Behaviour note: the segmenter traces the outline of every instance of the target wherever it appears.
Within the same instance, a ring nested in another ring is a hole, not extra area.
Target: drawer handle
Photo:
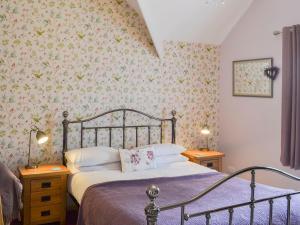
[[[50,188],[51,186],[51,182],[44,182],[41,184],[41,188]]]
[[[211,162],[209,163],[207,163],[207,167],[211,167],[209,168],[213,167],[213,163]]]
[[[45,210],[47,211],[41,211],[41,215],[42,217],[49,216],[50,216],[50,210]]]
[[[42,196],[41,198],[41,202],[46,202],[51,201],[51,196]]]

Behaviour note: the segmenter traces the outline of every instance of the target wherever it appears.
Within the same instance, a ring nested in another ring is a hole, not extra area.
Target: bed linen
[[[137,171],[129,173],[122,173],[120,164],[112,164],[103,168],[103,167],[99,170],[83,172],[77,173],[69,176],[68,183],[68,191],[74,196],[78,203],[80,203],[83,195],[87,188],[95,184],[117,181],[128,180],[138,180],[155,178],[160,177],[171,177],[201,174],[212,172],[216,172],[216,171],[200,165],[187,161],[183,162],[178,162],[169,164],[161,165],[156,169],[141,171]],[[143,187],[145,192],[147,187]]]
[[[144,210],[149,201],[145,193],[147,186],[154,184],[160,188],[160,195],[157,200],[158,205],[162,206],[187,200],[196,195],[200,192],[225,176],[224,174],[190,162],[177,162],[152,170],[132,172],[133,173],[122,173],[119,168],[115,167],[104,170],[88,172],[82,172],[71,176],[69,182],[69,190],[80,204],[80,210],[78,220],[78,225],[146,225],[146,220]],[[250,182],[239,178],[235,178],[201,199],[192,204],[187,207],[187,212],[192,213],[230,205],[243,202],[250,200]],[[274,205],[273,224],[278,225],[285,224],[287,203],[286,199],[274,200]],[[257,184],[255,197],[258,199],[292,192],[292,190],[281,189],[264,185]],[[159,216],[158,225],[179,225],[180,209],[175,209],[169,211],[161,212]],[[267,202],[256,204],[255,211],[255,224],[260,225],[268,224],[269,206]],[[249,225],[249,206],[235,209],[233,225]],[[293,196],[291,204],[292,209],[291,214],[291,225],[300,225],[300,211],[296,210],[300,208],[300,196]],[[211,224],[222,225],[228,224],[228,212],[223,212],[212,214]],[[184,224],[191,225],[198,225],[205,224],[205,218],[204,217],[194,218]]]
[[[78,219],[78,225],[146,225],[144,212],[144,208],[149,201],[145,194],[145,188],[152,184],[158,185],[160,189],[160,195],[157,200],[159,207],[189,199],[215,182],[223,178],[224,174],[214,172],[195,175],[176,177],[164,177],[140,180],[128,180],[111,182],[93,185],[87,189],[82,199]],[[249,201],[251,195],[248,181],[238,178],[234,178],[224,185],[218,188],[201,199],[187,206],[187,212],[192,213],[208,210],[239,203]],[[287,203],[286,198],[274,200],[273,219],[273,225],[279,225],[286,224],[286,215]],[[164,211],[159,214],[158,225],[176,225],[180,224],[180,209],[172,209],[174,210]],[[268,224],[269,206],[268,202],[255,204],[255,208],[254,225],[264,225]],[[264,185],[257,184],[256,191],[256,199],[259,199],[292,192],[291,190],[280,189]],[[248,225],[250,216],[250,208],[248,206],[234,209],[233,225]],[[293,196],[291,204],[292,209],[291,214],[291,225],[300,225],[300,200],[299,196]],[[228,211],[211,214],[211,225],[228,225],[229,216]],[[184,224],[191,225],[205,225],[205,217],[197,217],[190,220]]]

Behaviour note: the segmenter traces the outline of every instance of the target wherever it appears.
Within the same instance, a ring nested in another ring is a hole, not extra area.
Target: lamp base
[[[204,148],[201,148],[198,150],[203,151],[210,151],[210,149],[206,147],[202,147]]]
[[[27,165],[26,164],[25,169],[34,169],[38,168],[38,165],[36,164],[32,164],[34,165]]]

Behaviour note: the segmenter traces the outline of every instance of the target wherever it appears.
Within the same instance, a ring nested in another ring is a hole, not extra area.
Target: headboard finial
[[[63,114],[63,116],[66,120],[69,114],[68,111],[64,111]]]
[[[171,113],[174,118],[176,115],[176,110],[172,110]]]

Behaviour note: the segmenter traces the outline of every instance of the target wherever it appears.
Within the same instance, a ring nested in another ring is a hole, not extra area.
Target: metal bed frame
[[[274,168],[258,166],[254,166],[243,169],[228,176],[219,181],[210,187],[204,190],[200,193],[191,199],[183,202],[165,206],[164,207],[160,207],[156,204],[156,200],[159,195],[159,189],[156,185],[152,185],[147,189],[146,193],[150,199],[150,203],[146,206],[145,210],[147,225],[157,225],[157,222],[159,214],[162,211],[170,210],[176,208],[181,208],[180,225],[184,225],[186,220],[187,221],[192,218],[196,217],[205,216],[206,220],[206,225],[210,225],[210,222],[212,214],[223,211],[228,211],[229,215],[229,219],[228,224],[233,225],[234,209],[245,206],[249,206],[250,212],[249,224],[252,225],[254,224],[254,214],[255,204],[263,202],[269,202],[269,225],[273,225],[273,203],[275,199],[286,198],[287,202],[287,210],[286,225],[291,225],[291,216],[290,218],[292,196],[300,194],[300,191],[298,191],[286,194],[274,196],[269,198],[255,199],[256,175],[256,171],[261,170],[274,172],[293,180],[300,181],[300,178],[284,172],[280,170]],[[190,204],[200,199],[220,186],[226,182],[237,176],[247,172],[251,172],[251,181],[250,185],[251,191],[250,201],[238,204],[227,206],[220,208],[204,211],[196,213],[190,214],[185,211],[185,207]]]
[[[126,146],[125,139],[126,141],[126,129],[135,129],[136,143],[135,143],[137,148],[139,144],[138,140],[139,136],[139,128],[148,128],[148,144],[151,144],[151,128],[160,128],[160,144],[163,140],[163,124],[168,122],[171,123],[171,143],[176,143],[176,112],[174,109],[171,113],[173,117],[168,119],[163,119],[152,116],[143,112],[137,110],[124,108],[125,109],[117,109],[108,111],[90,118],[82,120],[78,120],[72,121],[68,120],[69,113],[66,111],[63,112],[64,121],[62,122],[63,126],[63,163],[65,163],[65,158],[64,154],[68,149],[68,128],[69,124],[80,124],[80,147],[83,148],[84,130],[94,130],[95,136],[94,143],[96,147],[98,144],[98,130],[107,130],[109,137],[109,146],[112,147],[112,129],[122,129],[122,147],[125,148]],[[85,123],[92,121],[109,114],[115,113],[118,112],[122,112],[122,124],[119,126],[85,126]],[[135,125],[126,125],[126,117],[128,112],[136,113],[144,116],[145,117],[155,121],[159,121],[161,123],[158,125],[149,124]]]
[[[63,150],[62,152],[63,164],[66,165],[65,154],[64,154],[68,149],[68,137],[69,125],[74,124],[80,124],[80,147],[83,148],[84,131],[89,130],[94,130],[94,145],[97,146],[98,144],[98,130],[104,130],[108,131],[109,141],[109,146],[112,147],[112,131],[118,129],[122,129],[122,147],[125,148],[126,146],[125,139],[126,141],[126,129],[135,129],[135,136],[136,142],[135,144],[137,148],[139,144],[138,138],[139,140],[139,129],[143,128],[147,128],[148,137],[148,144],[151,144],[151,128],[160,128],[160,143],[164,142],[163,141],[163,127],[164,123],[171,123],[171,143],[176,143],[176,112],[174,109],[171,113],[172,117],[168,119],[161,119],[137,110],[124,108],[120,108],[122,109],[117,109],[108,111],[98,115],[82,120],[76,120],[72,121],[67,119],[69,115],[68,111],[64,111],[63,114],[64,120],[62,121],[63,127]],[[122,124],[119,126],[94,126],[86,125],[86,123],[97,119],[110,114],[117,113],[122,112]],[[136,125],[127,125],[126,120],[128,113],[135,113],[143,116],[146,118],[159,122],[159,125],[148,124]],[[80,205],[75,198],[70,192],[69,195],[77,206],[79,207]]]
[[[151,202],[145,207],[145,212],[147,225],[158,225],[159,212],[170,210],[176,208],[181,208],[181,214],[179,224],[182,225],[191,218],[204,216],[206,221],[206,225],[210,225],[211,218],[214,213],[224,211],[228,211],[229,217],[228,225],[233,225],[234,209],[245,206],[249,206],[250,213],[249,224],[253,225],[255,216],[254,212],[256,203],[265,202],[269,202],[269,225],[272,225],[273,217],[273,203],[275,199],[286,198],[287,202],[287,209],[286,225],[290,225],[291,221],[290,212],[291,214],[291,204],[292,196],[300,194],[300,191],[290,193],[261,199],[255,199],[256,177],[256,171],[260,170],[273,172],[299,182],[300,178],[274,168],[258,166],[246,168],[224,178],[203,191],[191,199],[178,203],[161,207],[156,204],[156,200],[159,195],[159,187],[152,185],[145,191]],[[62,122],[63,126],[63,162],[65,163],[64,153],[68,150],[68,133],[69,125],[79,123],[80,125],[80,146],[83,147],[84,130],[94,130],[95,136],[94,143],[96,147],[98,143],[97,135],[98,137],[98,130],[107,130],[109,137],[109,146],[112,147],[112,129],[122,129],[122,148],[126,147],[125,139],[127,129],[135,129],[136,139],[136,146],[139,145],[138,139],[139,135],[138,134],[139,128],[148,128],[148,144],[151,144],[151,128],[155,127],[160,129],[160,144],[163,140],[163,123],[167,122],[171,123],[171,143],[176,143],[176,112],[174,109],[171,113],[173,118],[163,119],[155,117],[137,110],[129,109],[115,109],[84,120],[68,121],[68,115],[69,115],[67,111],[63,112],[64,121]],[[220,186],[230,180],[242,174],[251,172],[251,180],[250,184],[251,192],[251,196],[249,196],[249,201],[238,204],[227,206],[220,208],[190,214],[185,210],[186,206],[200,199]],[[122,112],[123,118],[121,126],[85,126],[85,123],[115,112]],[[126,116],[128,112],[136,113],[144,116],[147,118],[160,122],[159,125],[146,124],[138,125],[126,125]],[[79,205],[76,200],[74,201]]]

